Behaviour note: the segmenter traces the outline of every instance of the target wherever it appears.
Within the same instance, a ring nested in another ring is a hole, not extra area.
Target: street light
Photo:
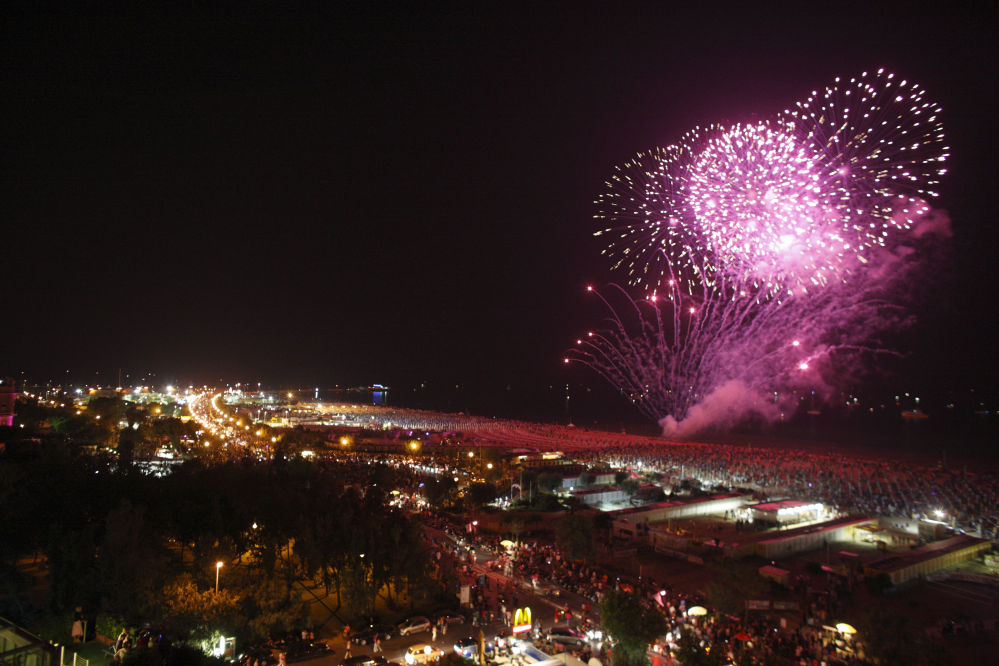
[[[215,590],[216,594],[218,593],[219,579],[219,573],[224,563],[220,561],[216,563],[216,586]]]

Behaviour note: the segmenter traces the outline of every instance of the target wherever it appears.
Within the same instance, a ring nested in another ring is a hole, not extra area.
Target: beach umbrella
[[[733,637],[737,640],[742,641],[747,641],[751,639],[750,635],[744,632],[739,632]]]
[[[856,632],[855,628],[848,624],[844,623],[838,623],[835,628],[840,632],[844,634],[855,634]]]
[[[515,545],[514,541],[508,540],[504,540],[500,542],[503,547],[509,548]]]
[[[690,608],[687,612],[687,616],[702,616],[707,614],[709,612],[703,607],[699,606],[695,606]]]

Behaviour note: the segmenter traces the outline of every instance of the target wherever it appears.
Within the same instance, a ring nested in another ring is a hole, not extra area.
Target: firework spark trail
[[[622,312],[601,296],[611,313],[609,330],[587,334],[566,357],[591,367],[627,394],[644,414],[673,428],[694,412],[704,421],[706,405],[739,402],[737,411],[774,409],[762,403],[762,390],[779,392],[807,381],[813,386],[859,355],[882,353],[875,334],[908,320],[885,294],[902,281],[914,264],[906,259],[913,249],[898,246],[926,234],[949,235],[949,219],[931,214],[926,199],[934,196],[947,154],[937,107],[926,101],[919,87],[880,72],[835,85],[771,121],[731,127],[712,126],[687,133],[679,145],[643,154],[617,171],[596,217],[618,224],[596,234],[616,236],[604,251],[627,276],[629,284],[643,288],[648,296],[634,301],[618,286],[616,295],[628,299]]]
[[[842,82],[838,80],[822,94],[814,92],[806,101],[772,121],[726,128],[715,125],[686,133],[679,144],[638,156],[618,171],[597,203],[602,207],[597,217],[618,224],[596,233],[618,237],[603,251],[614,259],[614,267],[628,272],[628,283],[652,289],[661,287],[661,263],[674,263],[687,278],[697,255],[710,256],[711,270],[739,271],[775,292],[785,286],[817,287],[840,276],[853,257],[868,258],[873,249],[886,245],[892,232],[907,228],[927,209],[920,204],[934,196],[948,156],[938,107],[924,99],[924,90],[883,71]],[[899,209],[907,209],[910,215],[897,216]]]
[[[755,410],[764,413],[775,410],[775,400],[762,398],[774,391],[782,393],[791,387],[823,385],[825,375],[837,373],[840,363],[849,362],[858,354],[891,353],[867,344],[870,320],[902,319],[902,310],[880,297],[880,285],[865,285],[858,281],[838,285],[835,289],[781,301],[725,297],[721,288],[711,289],[703,300],[676,297],[680,304],[662,299],[632,300],[621,287],[613,287],[616,296],[624,300],[624,307],[616,308],[602,294],[598,294],[610,311],[609,330],[587,334],[567,356],[568,360],[583,362],[623,390],[642,413],[659,422],[670,416],[674,422],[682,422],[692,408],[721,386],[735,381],[755,404]]]
[[[925,99],[925,92],[917,85],[880,70],[871,76],[866,72],[848,82],[839,79],[821,94],[814,92],[793,111],[785,111],[783,118],[792,125],[799,141],[821,155],[822,178],[830,182],[840,198],[839,209],[857,224],[852,229],[861,234],[866,246],[883,245],[887,233],[895,224],[891,219],[899,198],[909,202],[938,196],[935,188],[946,171],[944,164],[948,155],[938,106]],[[913,222],[911,217],[905,222],[906,227]]]

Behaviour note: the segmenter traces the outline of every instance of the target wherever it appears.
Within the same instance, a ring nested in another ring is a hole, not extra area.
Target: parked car
[[[458,612],[447,610],[436,613],[434,617],[435,621],[442,619],[449,625],[465,623],[465,617]]]
[[[274,666],[278,662],[272,650],[262,647],[249,647],[237,656],[237,663],[246,663],[248,659],[251,664],[258,662],[260,666]]]
[[[380,640],[388,640],[392,638],[395,632],[395,628],[389,625],[379,624],[374,624],[350,633],[350,638],[355,643],[362,646],[373,642],[376,635]]]
[[[384,666],[388,661],[380,655],[358,655],[343,660],[343,666]]]
[[[427,631],[431,628],[432,623],[426,616],[415,616],[410,618],[399,625],[398,629],[401,636],[406,636],[415,633]]]
[[[307,641],[298,641],[300,642],[287,644],[282,650],[286,656],[285,663],[290,663],[312,659],[332,653],[327,645],[323,643]]]
[[[552,627],[546,632],[545,636],[547,640],[567,645],[583,646],[586,642],[585,636],[579,632],[567,626],[563,627]]]
[[[427,664],[439,660],[443,655],[443,651],[434,646],[425,644],[416,644],[408,648],[405,654],[405,660],[408,665],[413,666],[416,664]]]

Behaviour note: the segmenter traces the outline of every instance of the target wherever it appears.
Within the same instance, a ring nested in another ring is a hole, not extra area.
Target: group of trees
[[[407,601],[410,605],[431,593],[428,578],[429,560],[418,524],[402,511],[386,509],[383,501],[359,498],[356,493],[349,492],[337,499],[337,511],[310,511],[301,515],[296,524],[293,552],[304,575],[321,583],[329,596],[335,596],[334,614],[346,605],[349,615],[364,615],[374,611],[376,601],[381,597],[390,608],[399,608]]]
[[[303,586],[315,582],[327,589],[330,612],[348,616],[369,613],[378,597],[395,606],[431,593],[426,577],[428,559],[417,523],[405,512],[391,508],[385,500],[392,480],[383,476],[383,484],[369,483],[371,473],[385,475],[385,465],[353,466],[350,482],[299,458],[263,465],[247,461],[210,467],[197,460],[181,463],[170,476],[157,477],[100,456],[81,454],[64,440],[55,437],[8,449],[0,459],[0,570],[8,594],[0,614],[25,623],[43,613],[61,613],[81,605],[87,613],[112,612],[134,627],[139,621],[161,622],[177,641],[199,642],[212,627],[251,641],[306,625],[309,606],[302,601]],[[48,558],[50,594],[46,608],[32,608],[23,593],[27,583],[18,574],[17,561],[44,553]],[[216,562],[222,562],[220,592],[215,593]]]
[[[133,456],[153,454],[159,447],[169,447],[178,452],[184,452],[184,441],[194,441],[198,427],[195,423],[183,421],[174,414],[180,410],[174,405],[164,405],[156,402],[141,404],[127,401],[119,397],[97,397],[89,399],[85,406],[76,406],[73,394],[63,393],[46,403],[32,398],[21,398],[17,404],[17,428],[1,435],[15,445],[18,440],[62,442],[70,446],[87,446],[113,449],[125,460],[131,460]],[[121,427],[122,422],[127,423],[127,427]]]

